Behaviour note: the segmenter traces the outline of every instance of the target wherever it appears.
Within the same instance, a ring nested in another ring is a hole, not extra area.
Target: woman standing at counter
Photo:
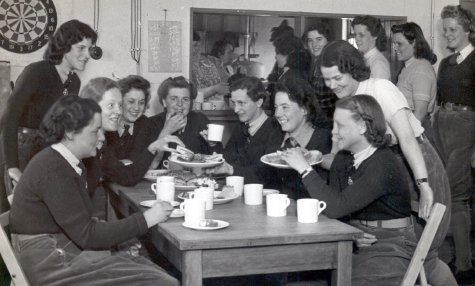
[[[352,26],[355,33],[355,38],[358,49],[364,56],[366,64],[370,69],[372,78],[378,78],[391,80],[391,75],[389,62],[382,53],[387,47],[387,39],[385,31],[379,19],[371,16],[356,16],[352,22]]]
[[[63,95],[78,95],[81,83],[79,78],[74,71],[83,71],[90,57],[89,48],[97,41],[97,34],[87,25],[75,19],[62,24],[50,40],[43,56],[44,60],[28,65],[19,76],[9,100],[6,114],[2,121],[4,128],[4,151],[8,173],[12,179],[18,181],[28,161],[43,148],[43,143],[38,131],[39,125],[44,115],[55,101]]]
[[[105,140],[101,126],[101,108],[92,100],[69,95],[59,99],[45,116],[43,128],[51,145],[40,152],[31,161],[17,186],[10,214],[13,247],[29,280],[32,285],[179,285],[178,281],[152,262],[142,257],[136,257],[124,252],[110,252],[111,247],[127,240],[146,233],[149,228],[167,219],[173,208],[166,202],[158,203],[144,213],[138,212],[126,218],[111,222],[105,222],[93,217],[93,205],[86,192],[85,169],[81,160],[96,155],[98,146]]]

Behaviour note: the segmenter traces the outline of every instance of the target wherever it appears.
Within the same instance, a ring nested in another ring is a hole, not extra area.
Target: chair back
[[[431,245],[444,214],[446,207],[445,205],[439,203],[435,203],[432,208],[429,219],[427,221],[420,239],[418,243],[408,268],[402,281],[401,286],[414,286],[418,276],[420,277],[420,284],[423,286],[428,285],[427,282],[423,266],[423,264],[428,253]]]
[[[0,215],[0,223],[2,227],[0,233],[0,253],[3,260],[6,265],[12,279],[13,285],[29,285],[26,277],[24,272],[21,267],[18,260],[15,255],[9,237],[4,229],[9,225],[9,216],[10,210]]]

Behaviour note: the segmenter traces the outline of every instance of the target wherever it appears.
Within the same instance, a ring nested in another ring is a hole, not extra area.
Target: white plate
[[[164,169],[160,169],[158,170],[148,170],[144,176],[145,179],[154,182],[156,182],[157,177],[162,176],[167,174],[168,170]]]
[[[221,193],[221,191],[214,191],[214,197],[213,204],[219,205],[217,204],[222,204],[230,202],[240,196],[236,195],[231,197],[223,198],[217,198]],[[183,197],[183,193],[179,193],[177,197],[183,200],[189,198],[184,196]],[[190,193],[194,193],[192,192],[187,192]]]
[[[183,213],[185,212],[180,209],[173,209],[172,213],[170,214],[170,218],[175,218],[184,217],[185,214]]]
[[[291,169],[291,167],[285,163],[277,163],[271,162],[269,161],[269,157],[275,156],[279,156],[276,152],[264,155],[260,158],[261,162],[274,167],[284,169]],[[323,157],[321,152],[317,150],[312,150],[308,152],[310,152],[311,156],[309,160],[307,160],[310,165],[315,165],[321,163]]]
[[[169,157],[169,161],[180,165],[184,167],[193,168],[197,168],[195,167],[201,168],[212,167],[220,165],[224,163],[224,159],[210,161],[202,163],[194,162],[188,162],[182,161],[177,159],[176,155],[172,155]]]
[[[218,226],[214,227],[206,227],[200,226],[196,224],[190,224],[186,222],[184,222],[181,224],[185,227],[197,230],[215,230],[225,228],[229,226],[229,223],[225,221],[217,220],[213,220],[216,221],[218,224]]]
[[[147,207],[151,207],[158,201],[156,200],[147,200],[143,201],[139,203],[142,206]],[[173,201],[169,203],[174,207],[181,205],[180,204],[180,203],[176,201]]]

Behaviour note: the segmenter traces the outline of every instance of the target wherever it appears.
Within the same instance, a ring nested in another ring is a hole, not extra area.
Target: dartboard
[[[0,0],[0,46],[9,51],[17,53],[30,53],[39,49],[45,45],[53,34],[56,28],[57,18],[56,10],[52,0]]]

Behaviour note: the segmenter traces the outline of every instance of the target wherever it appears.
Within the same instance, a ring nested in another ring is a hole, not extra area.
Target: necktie
[[[452,65],[454,65],[458,64],[457,59],[461,54],[459,53],[461,52],[458,52],[454,54],[450,57],[449,62]]]
[[[242,125],[242,131],[245,138],[246,138],[248,143],[250,142],[250,136],[251,136],[249,132],[249,124],[247,123],[245,123],[243,127]]]
[[[299,143],[295,140],[296,139],[292,137],[288,137],[284,142],[283,148],[284,150],[290,148],[300,147]]]

